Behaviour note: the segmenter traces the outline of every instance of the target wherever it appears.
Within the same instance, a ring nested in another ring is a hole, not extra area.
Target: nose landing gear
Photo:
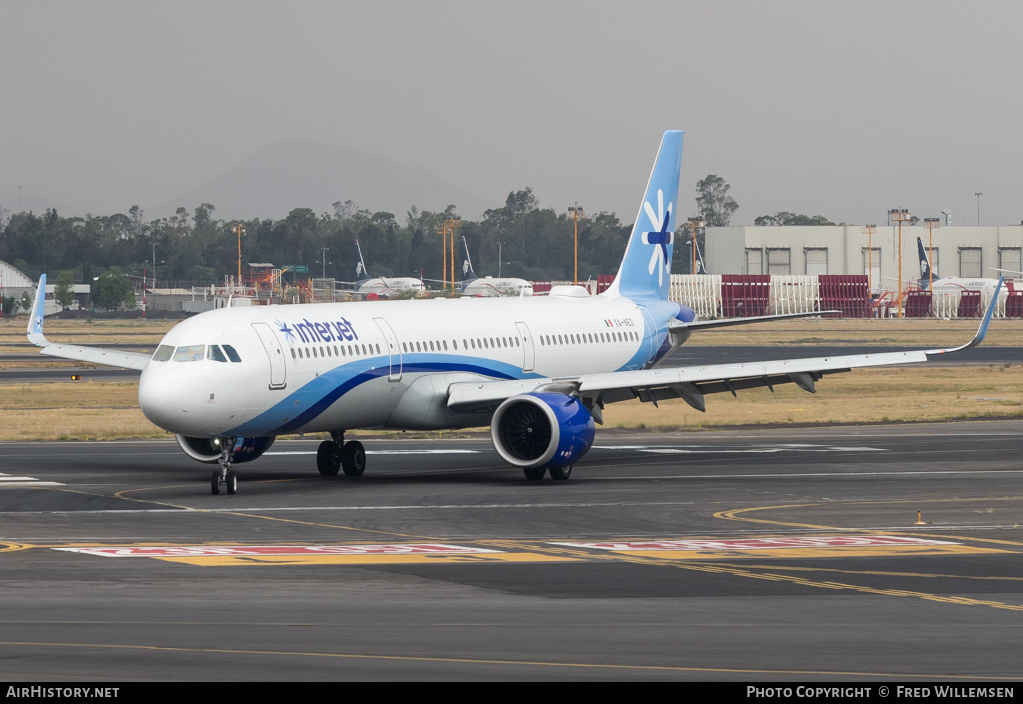
[[[221,494],[221,489],[225,489],[227,494],[232,495],[237,494],[237,475],[231,469],[236,441],[236,438],[222,438],[220,442],[221,448],[221,454],[219,462],[220,468],[212,473],[211,480],[211,494],[216,495]]]

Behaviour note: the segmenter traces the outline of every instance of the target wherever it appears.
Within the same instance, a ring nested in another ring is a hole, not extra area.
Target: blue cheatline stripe
[[[390,374],[389,358],[379,357],[366,359],[336,367],[318,376],[253,419],[223,434],[227,436],[239,436],[243,437],[284,434],[293,432],[310,423],[346,393],[367,382]],[[414,355],[414,361],[405,362],[402,367],[402,374],[466,372],[503,380],[523,378],[541,378],[537,373],[523,374],[520,368],[491,360],[466,361],[462,358],[436,355]],[[294,412],[296,402],[307,401],[312,399],[299,414],[284,421],[279,420]]]

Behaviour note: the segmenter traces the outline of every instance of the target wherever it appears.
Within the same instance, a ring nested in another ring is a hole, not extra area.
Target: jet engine
[[[218,462],[221,456],[221,438],[202,438],[177,435],[176,438],[179,445],[189,457],[200,462],[211,464]],[[241,463],[256,459],[272,446],[276,437],[253,437],[249,438],[237,438],[231,463]]]
[[[550,468],[554,477],[559,478],[554,469],[568,468],[588,451],[593,442],[595,434],[594,420],[586,407],[575,397],[559,393],[536,392],[514,396],[504,401],[494,413],[491,423],[491,433],[494,446],[504,460],[525,470]]]

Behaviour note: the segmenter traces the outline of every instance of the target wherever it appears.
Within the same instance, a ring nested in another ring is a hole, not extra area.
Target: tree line
[[[108,279],[125,276],[152,279],[155,272],[158,281],[200,286],[223,283],[226,276],[237,272],[238,252],[236,225],[242,225],[242,263],[267,262],[279,267],[305,264],[311,275],[352,282],[355,275],[355,240],[359,240],[368,269],[375,276],[420,276],[442,280],[442,237],[436,232],[446,220],[459,218],[455,204],[438,213],[411,207],[400,220],[391,212],[369,212],[351,201],[334,202],[331,211],[318,214],[308,208],[295,208],[284,219],[218,220],[214,204],[204,203],[191,212],[179,207],[173,216],[148,221],[143,210],[135,205],[126,212],[103,216],[63,217],[50,208],[40,215],[27,211],[0,218],[0,257],[34,279],[46,271],[55,282],[63,272],[63,281],[96,284],[105,273],[103,287],[117,288]],[[503,207],[487,210],[480,220],[463,219],[455,234],[466,238],[477,274],[517,277],[529,280],[571,280],[573,273],[574,222],[569,213],[541,207],[531,187],[510,192]],[[579,276],[582,281],[616,271],[633,225],[621,222],[615,213],[596,212],[578,220]],[[711,174],[696,185],[696,204],[707,226],[726,226],[738,207],[724,178]],[[691,256],[684,256],[690,234],[679,217],[673,272],[689,273]],[[793,224],[780,213],[770,224]],[[696,234],[702,247],[703,229]]]

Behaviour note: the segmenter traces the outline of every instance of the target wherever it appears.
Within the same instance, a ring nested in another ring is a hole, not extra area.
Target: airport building
[[[704,256],[708,272],[713,274],[826,275],[869,275],[873,289],[897,287],[899,278],[898,227],[878,225],[869,238],[862,225],[849,226],[752,226],[707,228]],[[932,267],[936,275],[969,278],[998,278],[997,268],[1023,272],[1023,226],[980,227],[964,226],[941,226],[930,231],[926,226],[902,226],[902,281],[919,278],[920,267],[916,239],[920,238],[926,248],[933,237]]]
[[[703,254],[708,275],[673,275],[670,298],[693,307],[702,317],[735,316],[837,310],[850,317],[885,317],[898,315],[900,280],[902,313],[910,317],[975,317],[985,308],[994,292],[993,280],[1005,273],[1009,295],[1000,297],[994,314],[999,317],[1023,317],[1023,262],[1023,226],[984,227],[950,226],[903,226],[900,258],[898,226],[877,226],[870,232],[858,226],[752,226],[707,228]],[[921,266],[917,237],[927,250],[934,277],[973,279],[968,289],[920,291]],[[686,242],[676,242],[676,252],[689,251]]]

